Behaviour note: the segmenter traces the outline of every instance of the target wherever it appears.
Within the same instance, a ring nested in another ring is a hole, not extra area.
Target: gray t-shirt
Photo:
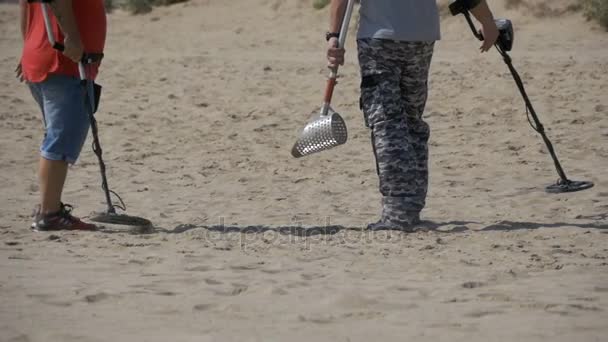
[[[370,38],[389,39],[399,41],[434,41],[440,39],[439,11],[435,0],[361,0],[359,29],[357,38]]]

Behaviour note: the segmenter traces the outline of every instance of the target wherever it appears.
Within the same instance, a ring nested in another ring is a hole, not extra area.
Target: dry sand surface
[[[310,113],[319,106],[325,79],[323,38],[328,12],[312,10],[308,0],[197,0],[134,17],[119,11],[110,15],[107,51],[99,81],[105,88],[98,120],[112,187],[124,197],[130,213],[152,219],[156,229],[144,234],[109,226],[96,233],[32,233],[28,228],[30,210],[37,201],[36,152],[43,133],[40,115],[25,86],[15,81],[12,72],[20,52],[16,5],[0,4],[0,318],[0,341],[513,341],[607,341],[608,325],[608,34],[567,9],[568,1],[550,1],[551,12],[537,0],[510,10],[493,0],[496,15],[513,18],[517,30],[513,59],[527,84],[530,96],[571,178],[595,181],[592,190],[565,195],[545,195],[542,187],[558,178],[540,137],[528,126],[522,101],[503,62],[495,51],[481,56],[463,18],[443,18],[443,39],[437,46],[432,68],[431,91],[426,116],[431,126],[431,184],[423,232],[365,234],[361,229],[379,214],[379,197],[369,138],[358,109],[358,76],[354,40],[349,38],[347,59],[334,102],[349,124],[350,141],[343,147],[298,160],[290,157],[291,144]],[[87,146],[78,164],[72,167],[64,197],[82,215],[103,208],[96,158]]]

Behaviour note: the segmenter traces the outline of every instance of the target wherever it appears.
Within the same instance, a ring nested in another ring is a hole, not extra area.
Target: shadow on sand
[[[502,231],[525,230],[530,230],[542,228],[555,228],[574,227],[584,229],[597,229],[604,230],[608,229],[608,224],[599,222],[595,223],[566,223],[562,222],[556,223],[546,223],[524,222],[502,221],[495,224],[490,225],[483,228],[482,231]]]
[[[300,237],[307,237],[321,235],[333,235],[343,231],[354,231],[363,232],[367,230],[363,227],[349,227],[337,225],[315,226],[281,226],[259,225],[240,226],[234,225],[209,225],[181,224],[172,229],[158,227],[131,227],[127,228],[111,227],[106,227],[100,231],[106,233],[156,234],[154,233],[176,234],[180,234],[199,229],[204,229],[211,232],[218,233],[263,234],[261,233],[269,232]],[[416,231],[436,231],[442,233],[458,233],[471,230],[467,225],[477,223],[469,221],[453,221],[445,222],[423,221],[416,227]]]
[[[106,233],[154,234],[158,233],[171,234],[180,234],[195,230],[202,229],[215,233],[226,234],[230,233],[251,234],[260,234],[269,232],[300,237],[307,237],[321,235],[333,235],[343,231],[356,231],[363,232],[367,230],[363,227],[349,227],[337,225],[317,226],[281,226],[259,225],[240,226],[236,225],[213,225],[181,224],[171,229],[156,227],[141,228],[135,227],[126,228],[112,227],[106,227],[99,231]],[[582,229],[593,229],[608,230],[607,214],[603,214],[586,217],[578,217],[582,219],[598,221],[593,223],[577,223],[559,222],[553,223],[517,221],[502,221],[478,228],[483,223],[471,221],[450,221],[444,222],[424,221],[417,226],[416,232],[431,232],[451,234],[472,231],[482,232],[501,231],[532,230],[543,228],[557,228],[574,227]],[[476,225],[475,229],[469,226]]]

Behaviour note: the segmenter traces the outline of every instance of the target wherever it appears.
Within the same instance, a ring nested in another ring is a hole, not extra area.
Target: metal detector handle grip
[[[481,30],[478,30],[472,20],[471,17],[470,13],[467,11],[463,12],[463,13],[471,30],[473,34],[478,40],[483,41],[484,41],[484,38]]]
[[[326,116],[329,110],[329,105],[333,96],[333,92],[336,84],[337,84],[337,80],[338,66],[331,69],[327,82],[324,99],[324,105],[322,109],[322,114]],[[354,6],[355,0],[348,0],[347,6],[344,15],[341,26],[340,33],[338,40],[338,48],[344,48],[347,36],[349,26]]]

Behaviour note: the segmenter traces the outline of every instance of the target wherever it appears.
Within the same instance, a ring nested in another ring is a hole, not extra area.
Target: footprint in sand
[[[470,299],[462,298],[450,298],[452,299],[445,300],[440,303],[442,303],[446,304],[453,303],[466,303],[471,301]]]
[[[54,299],[55,295],[45,294],[28,294],[27,297],[35,299],[40,300],[41,303],[54,306],[63,307],[68,307],[72,305],[72,303],[68,301],[64,301],[56,300]]]
[[[576,297],[572,298],[568,298],[571,300],[577,301],[592,302],[597,302],[599,299],[599,297]]]
[[[258,270],[263,273],[272,274],[287,273],[294,272],[298,272],[303,269],[299,267],[290,267],[286,268],[285,265],[280,264],[278,264],[273,265],[268,265],[268,267],[263,269]]]
[[[7,257],[9,258],[7,259],[12,260],[31,260],[31,258],[25,255],[11,255]]]
[[[285,287],[291,289],[301,287],[307,287],[311,285],[307,282],[303,281],[294,281],[286,284]]]
[[[8,339],[7,342],[29,342],[32,340],[27,336],[29,335],[22,334]]]
[[[206,272],[211,270],[213,269],[209,266],[201,265],[202,266],[198,266],[186,268],[186,271],[193,272]]]
[[[597,312],[604,311],[600,308],[595,306],[587,306],[579,304],[549,304],[544,307],[544,311],[551,313],[558,314],[563,316],[567,316],[571,315],[576,314],[577,311],[588,311]]]
[[[304,257],[295,257],[296,261],[306,263],[324,260],[327,259],[328,259],[332,256],[328,255],[327,256],[309,257],[308,258]]]
[[[476,311],[469,313],[465,314],[464,316],[472,318],[479,318],[491,315],[503,314],[504,313],[503,311],[495,310],[484,310],[480,311]]]
[[[280,269],[264,269],[260,270],[261,272],[269,274],[277,274],[282,272],[282,270]]]
[[[462,328],[463,324],[459,323],[432,323],[434,324],[430,324],[428,327],[432,329],[438,328],[442,328],[453,329]]]
[[[270,294],[275,295],[287,295],[289,292],[286,290],[280,287],[272,287],[271,291],[270,289]]]
[[[209,303],[207,304],[198,304],[193,306],[193,310],[196,311],[207,311],[217,307],[217,304],[213,304]]]
[[[224,296],[236,296],[244,292],[248,289],[248,286],[240,284],[233,284],[232,288],[223,290],[216,290],[212,291],[217,295]]]
[[[484,286],[485,284],[481,282],[474,281],[470,281],[462,284],[462,287],[465,288],[469,289],[478,288]]]
[[[234,265],[230,266],[230,269],[237,271],[246,271],[258,269],[260,266],[257,264],[245,264],[243,265]]]
[[[155,277],[159,275],[155,273],[154,273],[143,273],[142,272],[141,277]]]
[[[597,292],[608,292],[608,287],[594,287],[594,291]]]
[[[312,280],[317,279],[324,278],[326,275],[318,273],[304,273],[300,275],[302,279],[307,280]]]
[[[345,319],[368,320],[381,318],[386,316],[386,314],[382,312],[374,311],[362,311],[360,312],[348,312],[341,315],[339,317]]]
[[[96,303],[104,300],[110,298],[110,295],[103,292],[101,292],[99,293],[85,296],[84,299],[87,303]]]
[[[416,289],[404,286],[392,286],[387,289],[390,291],[395,291],[402,292],[415,291]]]
[[[504,294],[496,293],[483,293],[478,295],[479,298],[481,298],[492,301],[496,301],[511,302],[512,298],[509,296]]]
[[[336,318],[331,315],[323,314],[312,314],[307,317],[303,315],[299,315],[298,318],[301,322],[309,322],[319,324],[329,324],[334,322]]]
[[[128,265],[129,264],[144,265],[145,263],[145,261],[134,259],[132,259],[128,261]]]
[[[214,279],[208,278],[204,280],[205,283],[209,285],[219,285],[224,283],[222,282]]]

